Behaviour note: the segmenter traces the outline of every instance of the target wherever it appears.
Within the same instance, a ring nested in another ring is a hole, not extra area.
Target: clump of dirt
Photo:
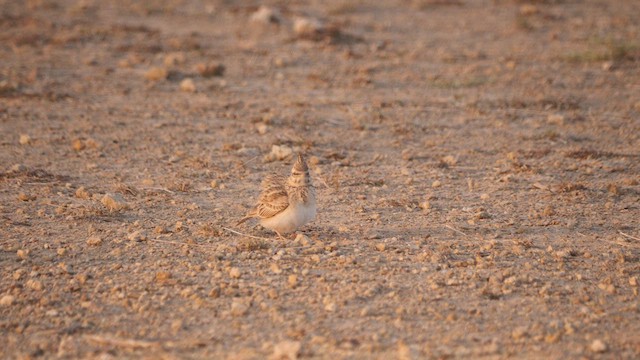
[[[639,276],[640,114],[638,50],[640,6],[637,2],[499,1],[352,1],[236,3],[165,0],[160,2],[55,1],[4,2],[0,15],[0,251],[0,347],[7,358],[145,357],[271,359],[336,358],[640,358]],[[255,200],[262,179],[269,173],[287,174],[297,152],[306,152],[318,198],[318,219],[284,241],[254,223],[233,227]]]

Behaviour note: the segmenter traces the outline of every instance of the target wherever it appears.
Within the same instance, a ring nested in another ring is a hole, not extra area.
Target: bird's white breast
[[[314,219],[316,215],[316,205],[315,201],[310,201],[305,204],[292,204],[280,213],[270,218],[264,219],[261,220],[261,225],[269,229],[274,230],[280,233],[290,233]]]

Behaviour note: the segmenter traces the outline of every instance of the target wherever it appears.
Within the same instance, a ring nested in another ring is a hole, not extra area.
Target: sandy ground
[[[176,0],[154,1],[5,1],[0,1],[0,351],[3,358],[214,359],[312,358],[353,359],[468,358],[636,359],[640,357],[640,182],[640,1],[439,1],[435,0],[255,2]],[[255,223],[234,227],[256,198],[261,178],[270,172],[286,174],[292,163],[288,153],[307,153],[319,200],[319,217],[290,240],[279,240]]]

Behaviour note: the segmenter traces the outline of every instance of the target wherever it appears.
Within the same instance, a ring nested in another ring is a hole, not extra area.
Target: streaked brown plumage
[[[262,191],[256,204],[237,224],[238,225],[252,218],[259,218],[262,226],[274,231],[279,235],[291,232],[315,218],[316,210],[315,192],[312,184],[307,165],[302,155],[298,155],[297,159],[292,168],[291,174],[288,178],[278,175],[269,175],[262,182]]]

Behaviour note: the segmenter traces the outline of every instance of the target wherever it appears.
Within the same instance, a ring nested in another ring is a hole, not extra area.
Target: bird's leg
[[[280,238],[278,239],[285,240],[286,240],[286,238],[282,236],[279,232],[274,230],[278,236]]]

